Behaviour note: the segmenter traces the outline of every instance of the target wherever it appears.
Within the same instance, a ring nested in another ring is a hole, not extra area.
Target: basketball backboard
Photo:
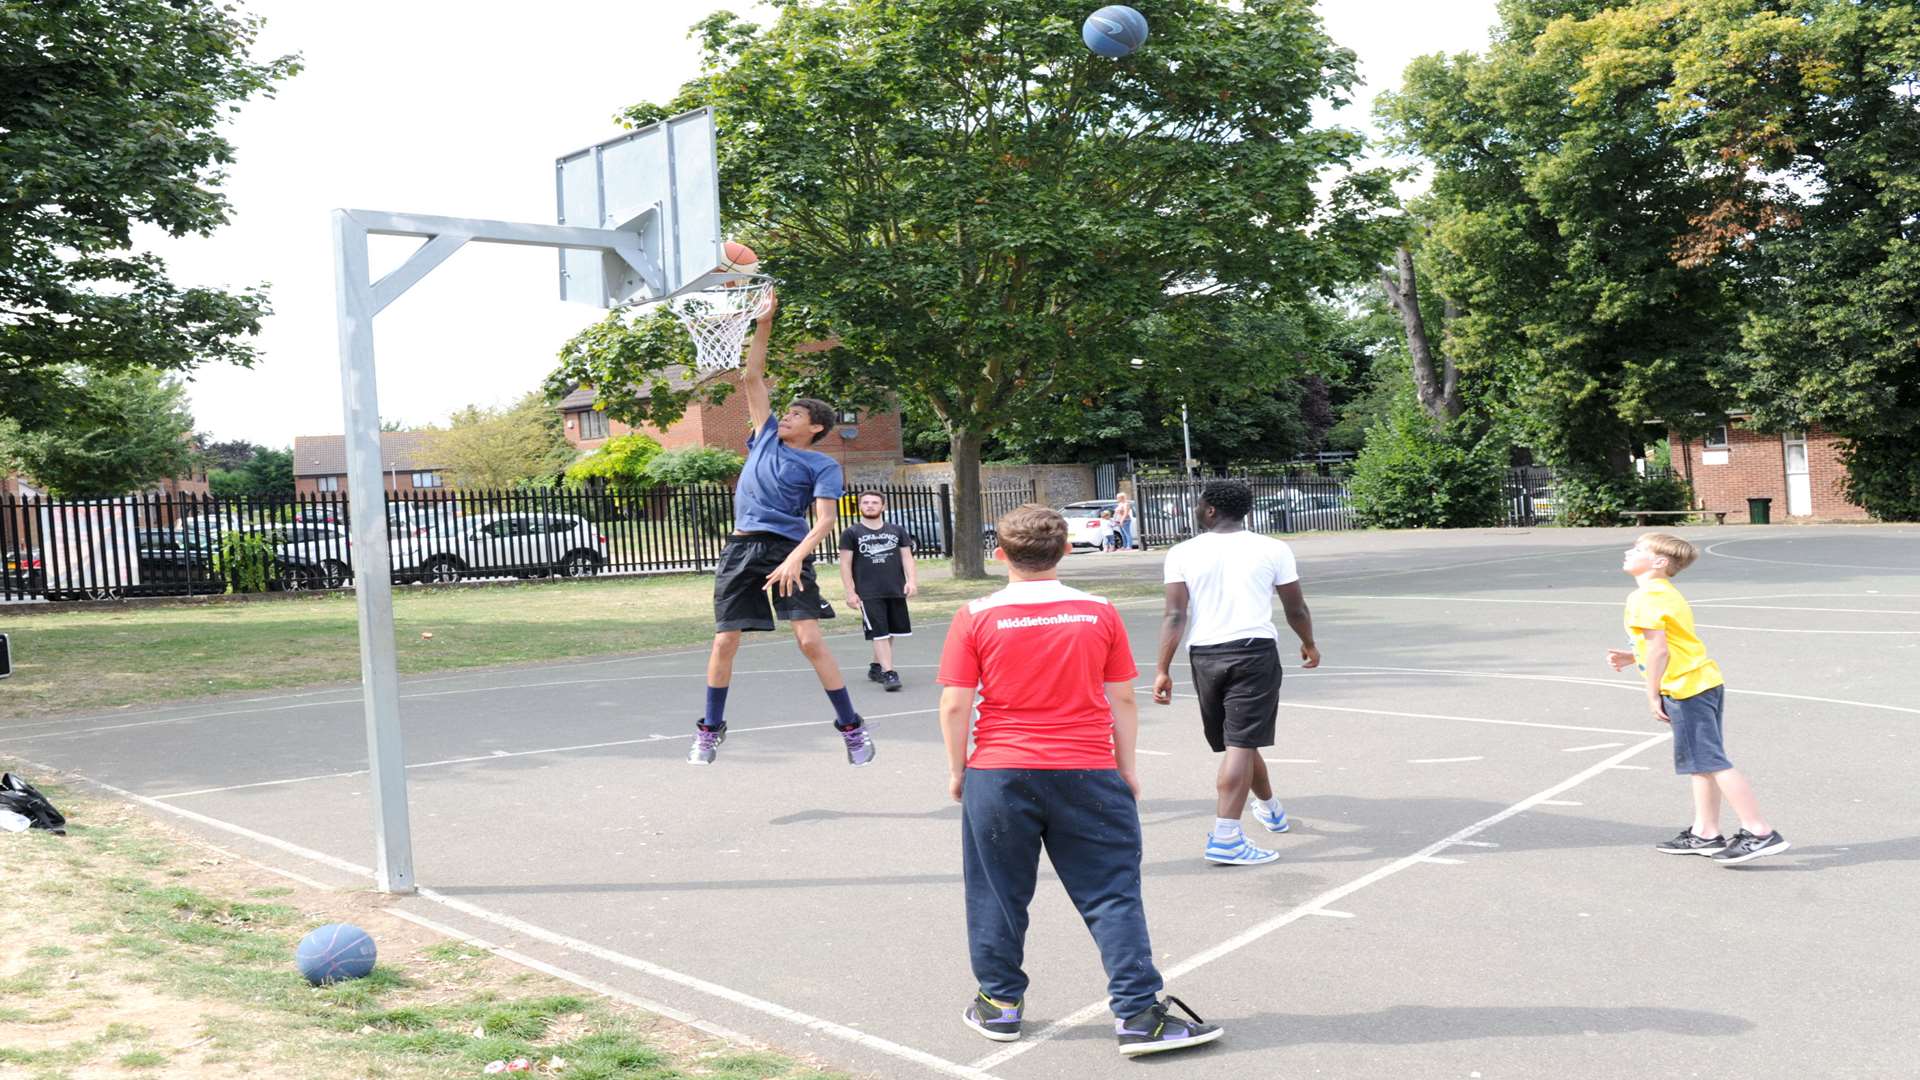
[[[618,255],[600,251],[560,249],[560,295],[566,300],[611,307],[633,298],[658,299],[677,293],[713,270],[721,260],[723,238],[720,219],[715,127],[712,109],[704,108],[665,119],[556,159],[557,218],[561,225],[638,231],[652,267],[639,271]]]

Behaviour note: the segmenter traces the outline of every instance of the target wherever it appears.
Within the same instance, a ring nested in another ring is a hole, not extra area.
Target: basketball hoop
[[[763,275],[745,275],[713,288],[685,293],[668,299],[667,303],[696,344],[696,370],[709,373],[739,368],[743,362],[742,352],[749,326],[766,311],[775,280]]]

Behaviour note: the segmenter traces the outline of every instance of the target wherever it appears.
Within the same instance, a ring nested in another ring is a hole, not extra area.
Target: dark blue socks
[[[843,686],[842,688],[825,691],[837,714],[835,725],[839,730],[846,730],[859,726],[861,721],[854,709],[848,690]]]
[[[725,727],[724,712],[729,687],[707,686],[705,716],[701,726],[711,729],[719,729]]]

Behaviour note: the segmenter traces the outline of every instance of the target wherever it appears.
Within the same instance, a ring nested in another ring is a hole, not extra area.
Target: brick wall
[[[1022,486],[1031,481],[1036,484],[1038,501],[1048,505],[1056,506],[1095,498],[1094,472],[1091,466],[1068,464],[1038,464],[1034,465],[984,465],[981,470],[983,488]],[[894,482],[915,485],[951,484],[953,472],[951,462],[935,462],[919,465],[903,465],[894,471]]]
[[[718,378],[735,388],[719,405],[694,400],[680,419],[663,430],[645,424],[637,428],[609,418],[608,438],[639,431],[670,449],[705,445],[744,454],[746,437],[750,434],[750,413],[736,372]],[[887,474],[902,458],[902,421],[898,409],[859,413],[852,424],[837,424],[813,447],[840,460],[844,470],[870,471],[884,464]],[[569,441],[585,452],[601,447],[606,440],[580,437],[582,409],[567,412],[564,430]],[[846,429],[857,432],[851,439],[841,435]]]
[[[1772,520],[1868,520],[1867,511],[1845,499],[1846,470],[1840,459],[1840,439],[1816,427],[1809,431],[1806,438],[1812,513],[1798,518],[1789,515],[1785,436],[1747,430],[1736,419],[1728,424],[1726,448],[1708,448],[1702,438],[1686,439],[1669,432],[1670,445],[1675,448],[1675,467],[1690,477],[1697,503],[1710,510],[1728,510],[1728,522],[1748,522],[1747,498],[1770,498]]]
[[[312,476],[295,477],[295,494],[301,496],[346,497],[349,487],[348,478],[342,474],[336,476],[338,487],[336,491],[322,491],[319,486],[320,477]],[[405,494],[418,490],[427,492],[449,490],[446,486],[430,488],[415,488],[411,470],[402,470],[395,473],[382,472],[383,488],[389,492]]]

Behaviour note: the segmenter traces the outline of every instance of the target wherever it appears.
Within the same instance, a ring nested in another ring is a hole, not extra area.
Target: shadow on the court
[[[896,811],[848,811],[824,809],[810,809],[769,819],[770,825],[786,825],[857,819],[889,819],[924,820],[959,819],[961,807],[957,804],[950,804],[936,809],[916,812]]]
[[[1277,1049],[1286,1047],[1331,1044],[1364,1045],[1415,1045],[1489,1038],[1548,1037],[1650,1033],[1705,1037],[1730,1037],[1750,1031],[1755,1026],[1744,1018],[1710,1011],[1650,1006],[1596,1007],[1558,1006],[1435,1006],[1401,1005],[1371,1012],[1327,1015],[1264,1013],[1241,1017],[1207,1016],[1227,1029],[1225,1038],[1193,1054]],[[1109,1040],[1112,1035],[1098,1025],[1086,1025],[1060,1035],[1061,1040]],[[1187,1055],[1167,1054],[1157,1062],[1153,1056],[1140,1062],[1173,1065]]]
[[[1778,858],[1732,868],[1744,873],[1787,872],[1807,872],[1885,862],[1920,862],[1920,835],[1857,844],[1839,845],[1828,844],[1806,845],[1796,843]]]

